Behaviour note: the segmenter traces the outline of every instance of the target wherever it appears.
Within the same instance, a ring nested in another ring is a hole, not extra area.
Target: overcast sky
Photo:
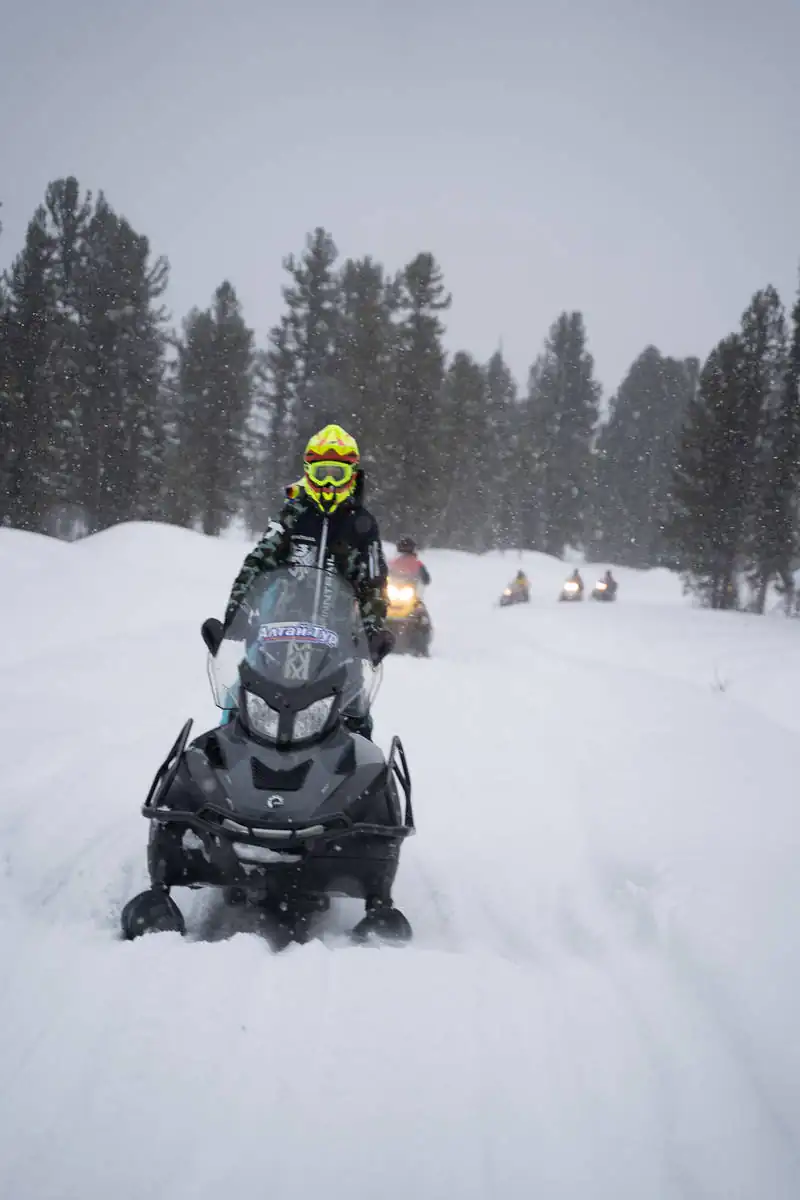
[[[169,305],[177,322],[194,303],[205,307],[223,277],[233,281],[260,342],[281,310],[282,256],[302,248],[306,232],[320,223],[331,231],[343,256],[370,253],[394,269],[425,248],[437,255],[453,295],[446,343],[487,359],[500,340],[520,381],[561,308],[583,310],[599,376],[608,394],[648,341],[670,354],[704,354],[736,324],[753,291],[772,281],[790,303],[800,254],[800,0],[317,0],[0,0],[0,198],[3,202],[0,263],[9,263],[49,179],[69,174],[109,199],[172,265]]]

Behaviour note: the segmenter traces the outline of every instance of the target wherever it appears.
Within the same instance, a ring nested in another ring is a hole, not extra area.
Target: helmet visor
[[[354,469],[351,464],[332,461],[321,461],[323,462],[305,463],[306,473],[311,482],[318,486],[323,487],[327,484],[333,487],[340,487],[349,483],[353,479]]]

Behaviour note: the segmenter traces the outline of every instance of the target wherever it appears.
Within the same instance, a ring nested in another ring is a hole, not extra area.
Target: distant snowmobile
[[[423,600],[425,585],[419,578],[413,578],[390,569],[386,592],[387,603],[386,624],[395,636],[394,653],[408,653],[420,657],[428,657],[433,636],[433,628],[428,609]]]
[[[202,633],[209,652],[209,674],[216,703],[224,712],[223,723],[187,743],[192,721],[188,720],[154,780],[141,811],[150,823],[148,858],[151,887],[128,902],[121,915],[122,934],[129,940],[152,931],[186,932],[183,915],[169,892],[175,886],[219,888],[229,905],[250,905],[277,927],[280,942],[308,940],[310,924],[336,894],[363,899],[367,913],[351,933],[358,942],[371,936],[402,942],[413,936],[407,919],[393,904],[392,889],[404,838],[415,833],[408,768],[400,738],[393,738],[387,761],[378,745],[347,728],[348,715],[369,711],[376,677],[352,588],[339,577],[308,566],[292,566],[259,576],[241,608],[246,630],[226,631],[215,617],[204,622]]]
[[[397,543],[398,554],[388,565],[386,625],[394,635],[394,653],[408,653],[420,657],[428,657],[433,636],[433,627],[430,613],[423,599],[427,587],[431,581],[430,573],[417,554],[417,547],[413,538],[407,536],[399,539]]]
[[[514,579],[504,590],[500,598],[499,605],[503,607],[519,603],[529,603],[530,597],[529,582],[524,572],[520,570]]]
[[[565,581],[558,597],[559,601],[565,601],[569,602],[580,601],[583,599],[584,587],[583,581],[577,568],[571,577]]]
[[[609,570],[605,574],[604,578],[596,582],[591,594],[592,599],[603,602],[610,602],[616,599],[618,584]]]

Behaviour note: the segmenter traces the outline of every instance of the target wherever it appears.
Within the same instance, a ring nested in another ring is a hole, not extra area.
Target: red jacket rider
[[[431,580],[430,574],[425,566],[417,556],[417,548],[415,542],[410,537],[403,537],[397,543],[398,556],[389,565],[389,570],[416,580],[427,586]]]

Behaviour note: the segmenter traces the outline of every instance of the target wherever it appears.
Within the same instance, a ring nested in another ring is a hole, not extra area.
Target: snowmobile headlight
[[[602,591],[607,589],[607,584],[601,580],[596,583],[596,589]]]
[[[511,589],[507,587],[508,588],[505,588],[503,593],[505,596],[509,596],[512,594]]]
[[[279,713],[265,702],[262,698],[249,691],[245,691],[248,722],[255,733],[275,741],[278,735]]]
[[[398,586],[394,584],[389,584],[387,590],[389,599],[395,601],[410,600],[414,594],[414,588],[410,585]]]
[[[579,590],[578,584],[573,581],[567,581],[564,585],[564,591],[571,593],[576,592]]]
[[[326,724],[334,702],[335,697],[330,695],[313,703],[295,715],[293,731],[293,739],[298,741],[313,737],[319,734]]]

